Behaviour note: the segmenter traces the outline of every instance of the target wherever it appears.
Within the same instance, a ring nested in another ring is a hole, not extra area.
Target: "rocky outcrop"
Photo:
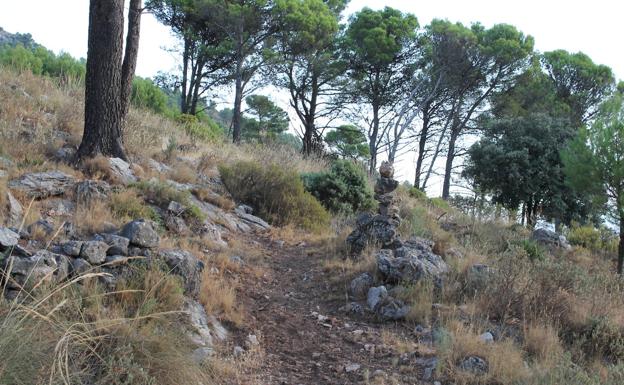
[[[128,239],[130,244],[142,248],[153,248],[158,246],[160,238],[151,223],[142,219],[133,221],[125,225],[119,234]]]
[[[400,247],[394,250],[380,250],[376,257],[378,270],[383,280],[387,282],[396,283],[414,283],[424,278],[427,278],[440,283],[449,269],[442,257],[432,252],[432,242],[419,238],[412,238]]]
[[[88,205],[96,201],[106,200],[111,192],[111,186],[107,182],[103,181],[89,180],[78,182],[75,186],[75,192],[76,202],[79,204]]]
[[[111,176],[114,181],[123,185],[127,185],[131,183],[137,182],[137,178],[131,168],[129,163],[120,158],[109,158],[110,172]]]
[[[162,250],[158,252],[157,256],[164,261],[173,274],[179,275],[183,279],[185,291],[195,297],[199,293],[201,282],[201,274],[204,268],[204,263],[202,262],[190,252],[177,249],[175,250]]]
[[[74,177],[59,171],[51,171],[47,172],[29,173],[23,175],[19,178],[10,181],[8,185],[11,189],[20,191],[26,194],[29,198],[41,199],[53,196],[63,195],[66,192],[74,185],[76,181]]]
[[[531,236],[531,239],[536,242],[551,249],[561,248],[566,250],[571,249],[571,245],[568,242],[565,236],[557,234],[556,232],[544,228],[540,228],[534,230]]]

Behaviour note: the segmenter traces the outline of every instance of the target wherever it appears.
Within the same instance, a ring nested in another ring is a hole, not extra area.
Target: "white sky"
[[[528,0],[518,1],[474,0],[470,1],[460,0],[351,0],[346,13],[352,13],[366,6],[376,9],[390,6],[416,15],[421,25],[426,25],[432,18],[442,18],[467,24],[478,21],[487,27],[497,23],[509,23],[535,38],[536,49],[542,52],[557,49],[565,49],[572,52],[583,51],[597,63],[609,65],[618,79],[624,78],[624,57],[622,19],[624,12],[624,3],[620,0],[595,0],[591,1],[569,0]],[[0,0],[0,26],[9,32],[31,33],[37,42],[56,52],[65,51],[76,57],[86,57],[87,46],[88,0]],[[161,25],[149,14],[142,19],[140,48],[136,73],[141,76],[154,76],[159,70],[169,71],[175,68],[175,57],[162,49],[171,46],[176,42],[170,35],[167,28]],[[403,156],[398,166],[399,178],[413,180],[413,155]],[[430,186],[431,195],[439,195],[440,185]]]

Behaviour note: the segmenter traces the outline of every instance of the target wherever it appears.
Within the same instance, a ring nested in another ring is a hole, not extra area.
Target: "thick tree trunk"
[[[139,46],[140,24],[142,8],[142,0],[130,0],[128,15],[128,29],[126,39],[126,44],[122,67],[121,92],[121,101],[123,110],[122,114],[125,119],[129,109],[131,93],[132,93],[132,83],[135,73]]]
[[[621,275],[623,271],[624,261],[624,215],[623,217],[621,213],[620,215],[619,236],[618,256],[617,273]]]
[[[450,196],[450,187],[453,165],[455,154],[455,147],[457,138],[459,131],[454,128],[451,132],[448,147],[447,157],[446,159],[444,179],[443,183],[442,198],[448,200]]]
[[[77,159],[95,156],[99,154],[127,159],[122,142],[122,128],[124,117],[124,109],[121,96],[122,80],[123,20],[123,0],[91,0],[89,14],[88,49],[85,83],[85,121],[83,138],[77,153]]]
[[[188,71],[191,48],[190,46],[191,44],[190,38],[186,37],[184,39],[183,64],[182,77],[181,88],[181,92],[180,105],[181,113],[186,114],[188,111],[187,99],[188,81]]]

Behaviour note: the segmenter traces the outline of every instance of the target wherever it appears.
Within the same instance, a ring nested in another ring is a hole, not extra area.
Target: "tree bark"
[[[128,29],[126,39],[126,44],[122,67],[121,92],[121,101],[123,110],[122,112],[124,120],[129,110],[132,89],[132,83],[136,68],[138,54],[139,44],[140,24],[142,8],[142,0],[130,0],[128,15]]]
[[[379,130],[379,107],[377,104],[373,104],[373,116],[372,129],[371,134],[369,138],[370,160],[369,167],[369,172],[371,175],[375,172],[377,159],[377,138]]]
[[[624,263],[624,215],[620,214],[619,235],[618,258],[617,269],[617,273],[621,275],[622,275]],[[621,209],[620,212],[621,213]]]
[[[416,165],[414,187],[421,188],[420,183],[425,152],[429,127],[429,120],[430,118],[427,112],[430,107],[430,101],[423,107],[423,119],[422,128],[419,136],[418,151]]]
[[[233,142],[238,144],[241,140],[241,120],[242,98],[243,91],[242,82],[242,73],[241,75],[237,69],[235,89],[235,95],[234,108],[232,120],[233,134]]]
[[[85,83],[85,121],[83,138],[77,153],[78,160],[100,154],[107,156],[117,157],[127,160],[122,139],[122,131],[124,116],[124,107],[122,103],[122,61],[124,17],[123,10],[123,0],[91,0],[89,14],[88,48]]]
[[[448,146],[447,159],[446,157],[445,172],[443,186],[442,197],[444,200],[448,200],[450,196],[450,185],[452,173],[453,163],[455,155],[455,147],[457,138],[459,134],[459,130],[454,127],[451,133]]]

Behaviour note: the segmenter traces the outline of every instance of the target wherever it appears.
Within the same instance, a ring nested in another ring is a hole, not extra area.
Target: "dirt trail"
[[[261,346],[265,353],[259,373],[249,373],[258,383],[291,385],[304,384],[358,384],[362,383],[385,384],[430,384],[434,382],[420,380],[426,376],[425,366],[432,366],[432,351],[423,344],[416,344],[419,336],[414,331],[414,325],[387,323],[381,324],[368,315],[349,314],[340,308],[346,304],[345,289],[332,286],[322,266],[322,256],[303,246],[286,246],[280,248],[267,239],[261,241],[262,247],[271,255],[264,264],[265,273],[263,277],[244,284],[243,300],[249,317],[244,329],[258,332]]]

